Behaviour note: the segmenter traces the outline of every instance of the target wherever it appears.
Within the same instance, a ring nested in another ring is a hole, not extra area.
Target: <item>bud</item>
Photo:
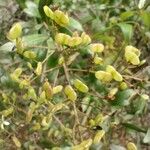
[[[127,89],[128,87],[126,83],[125,82],[121,82],[120,85],[120,89],[123,90]]]
[[[148,100],[149,98],[150,97],[146,94],[142,94],[141,97],[143,100]]]
[[[116,71],[116,69],[112,66],[108,65],[106,69],[106,72],[110,73],[112,76],[114,80],[118,81],[122,81],[123,79],[120,73]]]
[[[68,42],[68,44],[70,47],[74,47],[80,45],[82,42],[82,38],[80,37],[71,37]]]
[[[11,77],[13,81],[19,82],[19,78],[22,73],[22,68],[17,68],[11,75],[10,73],[10,77]]]
[[[108,94],[108,99],[109,97],[112,101],[114,98],[114,97],[118,91],[118,88],[112,88]]]
[[[93,43],[95,44],[91,44],[90,47],[91,51],[95,53],[101,53],[104,49],[104,45],[100,43]]]
[[[87,93],[89,89],[84,83],[77,79],[75,80],[74,81],[74,85],[80,92]]]
[[[19,85],[20,89],[22,89],[29,86],[30,85],[29,81],[24,79],[25,80],[20,81]]]
[[[82,44],[87,45],[90,43],[91,43],[91,39],[89,35],[87,35],[84,31],[81,35],[82,40]]]
[[[101,114],[98,114],[94,120],[95,120],[95,124],[97,125],[101,125],[99,124],[103,123],[104,119],[104,116]]]
[[[103,61],[104,60],[96,55],[94,58],[94,63],[97,64],[102,64]]]
[[[37,67],[35,71],[36,75],[39,76],[41,75],[42,71],[42,62],[38,62]]]
[[[27,95],[28,99],[37,100],[37,96],[35,91],[34,88],[30,87],[28,90],[28,94]]]
[[[56,44],[57,43],[63,45],[68,45],[69,41],[71,37],[69,35],[62,33],[58,33],[55,37]]]
[[[45,13],[47,17],[51,18],[53,21],[54,17],[54,13],[48,6],[44,6],[43,8]]]
[[[69,25],[69,19],[68,15],[63,13],[62,11],[58,10],[57,9],[54,13],[54,21],[59,25],[63,27],[65,27]]]
[[[62,91],[63,87],[62,85],[59,85],[53,88],[53,94],[56,94]]]
[[[99,80],[103,81],[104,82],[110,82],[112,80],[112,76],[109,72],[101,71],[96,71],[95,73],[95,77]]]
[[[27,50],[29,51],[25,51],[23,54],[23,56],[27,58],[32,59],[36,58],[36,56],[35,52],[31,51]]]
[[[12,139],[17,148],[20,148],[21,146],[21,144],[19,140],[16,136],[13,136]]]
[[[47,98],[49,99],[52,98],[53,94],[53,91],[51,86],[49,82],[47,81],[46,81],[43,86],[43,90],[45,91],[46,97]]]
[[[69,99],[73,101],[75,101],[77,99],[77,95],[73,88],[69,85],[67,85],[64,90],[64,91],[68,98]]]
[[[14,40],[21,36],[22,32],[22,27],[20,23],[15,23],[10,30],[8,34],[8,39],[13,40]]]
[[[59,66],[60,65],[64,64],[65,60],[63,56],[61,56],[58,61]]]
[[[11,107],[7,109],[2,111],[1,114],[5,117],[6,117],[14,112],[14,108],[12,107]]]
[[[16,41],[16,50],[17,48],[16,52],[19,54],[22,54],[24,50],[24,44],[21,38],[17,38]]]
[[[140,55],[140,51],[136,48],[132,46],[127,46],[125,49],[125,58],[127,62],[129,62],[134,65],[139,65],[140,63],[139,57]]]
[[[127,150],[137,150],[137,148],[135,144],[131,142],[130,141],[127,145]]]
[[[98,130],[94,138],[93,143],[95,144],[99,144],[99,143],[105,134],[105,131],[104,130],[100,130],[99,132]]]

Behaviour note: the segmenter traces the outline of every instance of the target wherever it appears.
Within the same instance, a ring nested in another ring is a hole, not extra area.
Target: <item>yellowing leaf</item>
[[[4,117],[6,117],[11,114],[13,113],[14,109],[15,108],[11,107],[7,109],[2,111],[3,112],[1,112]]]
[[[69,99],[73,101],[75,101],[77,99],[77,95],[73,88],[69,85],[67,85],[64,90],[64,91],[68,98]]]
[[[84,83],[77,79],[75,80],[74,81],[74,85],[80,92],[87,93],[89,89]]]

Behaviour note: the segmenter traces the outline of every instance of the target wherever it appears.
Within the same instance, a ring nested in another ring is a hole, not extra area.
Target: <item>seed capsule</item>
[[[103,63],[103,59],[97,56],[95,56],[94,59],[94,63],[97,64],[102,64]]]
[[[100,130],[99,132],[98,130],[94,138],[93,142],[94,144],[98,144],[101,140],[105,134],[105,131],[104,130]]]
[[[44,6],[43,8],[45,13],[47,17],[51,18],[53,21],[54,17],[54,13],[48,6]]]
[[[126,83],[125,82],[121,82],[120,85],[120,89],[123,90],[127,89],[128,87]]]
[[[39,76],[41,75],[42,71],[42,63],[40,62],[38,62],[37,67],[35,71],[36,75]]]
[[[64,91],[68,98],[69,99],[73,101],[75,101],[77,99],[77,95],[73,88],[69,85],[67,85],[64,90]]]
[[[68,15],[63,13],[62,11],[58,10],[57,9],[54,13],[54,21],[59,25],[63,27],[66,27],[69,23],[69,19]]]
[[[89,89],[84,83],[77,79],[75,80],[74,81],[74,85],[80,92],[87,93]]]
[[[71,37],[68,42],[68,44],[70,47],[74,47],[80,45],[82,42],[82,38],[80,37]]]
[[[56,94],[62,91],[63,87],[62,85],[59,85],[53,88],[53,94]]]
[[[104,49],[104,45],[100,43],[93,43],[95,44],[91,44],[90,47],[91,51],[93,51],[95,53],[101,53]]]
[[[87,45],[90,43],[91,43],[91,39],[89,35],[87,35],[84,31],[81,35],[82,40],[82,44]]]
[[[56,44],[57,43],[63,45],[68,45],[69,41],[71,37],[69,35],[62,33],[58,33],[55,37]]]
[[[127,145],[127,150],[137,150],[137,148],[135,144],[131,142],[130,141]]]
[[[8,34],[8,39],[13,40],[14,40],[21,36],[22,32],[22,27],[20,23],[15,23],[10,30]]]
[[[125,58],[127,62],[129,62],[134,65],[139,65],[140,63],[139,57],[140,55],[140,51],[136,48],[132,46],[127,46],[125,49]]]
[[[47,100],[48,99],[52,98],[53,94],[53,91],[51,86],[49,82],[47,80],[43,85],[43,89],[45,92]]]
[[[118,81],[122,81],[123,79],[120,73],[116,71],[116,69],[112,66],[108,65],[106,69],[106,72],[110,73],[112,76],[114,80]]]
[[[27,58],[32,59],[36,58],[36,56],[35,52],[28,50],[29,51],[25,51],[23,54],[23,56]]]
[[[112,80],[112,76],[109,72],[101,71],[96,71],[95,73],[95,77],[100,80],[104,82],[110,82]]]

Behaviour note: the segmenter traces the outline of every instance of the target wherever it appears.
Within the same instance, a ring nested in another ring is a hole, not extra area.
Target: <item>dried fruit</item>
[[[89,88],[81,81],[77,79],[74,80],[74,85],[77,89],[78,90],[81,92],[86,93],[88,92]]]

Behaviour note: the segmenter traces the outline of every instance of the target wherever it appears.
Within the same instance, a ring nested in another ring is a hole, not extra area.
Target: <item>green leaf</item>
[[[36,44],[36,46],[41,44],[48,39],[48,36],[44,34],[30,34],[32,35],[28,35],[23,37],[23,43],[24,41],[25,45],[30,46],[35,46]]]
[[[13,48],[15,45],[15,44],[11,42],[8,42],[6,43],[0,47],[0,51],[3,51],[4,53],[7,52],[11,52]]]
[[[133,124],[129,123],[123,123],[121,124],[127,128],[138,131],[139,132],[141,132],[146,133],[146,129],[144,129]]]
[[[150,127],[147,131],[146,135],[143,140],[144,143],[150,143]]]
[[[125,23],[121,23],[117,24],[120,28],[123,34],[124,38],[124,39],[128,44],[131,39],[133,34],[133,29],[132,25]]]
[[[134,15],[134,11],[127,11],[122,13],[121,13],[120,17],[123,21],[126,20]]]
[[[111,101],[110,103],[114,106],[125,106],[129,104],[129,99],[132,95],[134,92],[132,89],[126,89],[128,90],[120,91],[116,94],[116,96],[115,100]]]
[[[145,26],[147,26],[150,30],[150,12],[146,11],[142,11],[141,14],[141,18]]]
[[[31,17],[35,17],[40,18],[40,13],[39,15],[38,7],[34,2],[28,1],[25,3],[27,8],[24,9],[24,12]]]
[[[75,19],[71,17],[70,18],[70,22],[69,27],[73,29],[80,30],[78,31],[83,31],[83,28],[79,21],[78,21]]]

